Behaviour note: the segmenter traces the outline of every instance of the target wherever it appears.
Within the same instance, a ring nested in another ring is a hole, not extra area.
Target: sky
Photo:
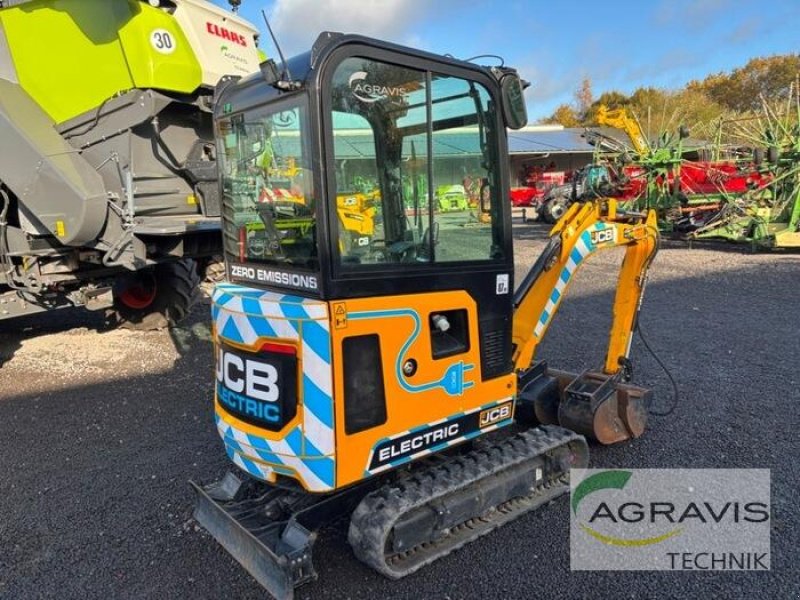
[[[530,123],[551,114],[559,104],[574,102],[574,94],[584,77],[590,77],[595,97],[605,91],[616,90],[627,94],[644,85],[674,90],[695,79],[740,67],[753,57],[800,52],[800,0],[772,0],[762,3],[751,0],[709,0],[569,1],[389,0],[242,0],[239,14],[262,30],[261,47],[268,55],[278,57],[260,14],[264,9],[286,57],[308,50],[319,33],[324,30],[363,34],[441,54],[448,54],[464,59],[484,54],[499,55],[532,84],[526,92]],[[482,64],[497,64],[494,58],[475,60]],[[216,4],[228,7],[227,0],[213,0]]]

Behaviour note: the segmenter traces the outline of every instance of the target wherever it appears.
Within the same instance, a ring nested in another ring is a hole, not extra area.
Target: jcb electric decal
[[[221,343],[217,349],[216,377],[217,381],[217,398],[220,405],[226,412],[243,421],[273,431],[277,431],[296,414],[296,401],[297,360],[294,352],[285,351],[282,345],[278,351],[265,351],[254,353],[242,351]]]
[[[479,421],[479,427],[484,428],[494,424],[511,418],[512,412],[512,402],[506,402],[506,403],[481,411]]]
[[[467,440],[478,435],[512,423],[513,405],[510,400],[505,399],[499,402],[484,406],[467,413],[453,416],[426,426],[402,433],[381,441],[373,448],[367,467],[367,474],[373,474]]]

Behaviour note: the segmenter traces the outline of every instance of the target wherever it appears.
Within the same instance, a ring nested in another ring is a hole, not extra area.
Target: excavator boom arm
[[[603,199],[592,202],[574,204],[551,231],[548,245],[516,292],[513,325],[514,362],[516,370],[523,370],[530,366],[538,346],[545,334],[575,274],[589,256],[602,249],[624,246],[626,250],[617,285],[613,309],[613,319],[607,354],[603,371],[610,376],[618,372],[628,357],[632,336],[645,287],[648,268],[657,250],[658,238],[655,212],[649,210],[647,214],[618,212],[614,199]]]
[[[630,117],[624,108],[609,110],[606,106],[601,105],[597,113],[597,120],[599,125],[607,125],[623,131],[628,135],[636,152],[641,155],[646,155],[649,150],[649,145],[645,136],[636,119]]]

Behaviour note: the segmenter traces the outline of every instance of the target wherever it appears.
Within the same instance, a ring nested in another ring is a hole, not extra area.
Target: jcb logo
[[[239,394],[244,394],[248,398],[273,403],[279,401],[278,371],[274,365],[250,359],[244,359],[238,355],[220,348],[217,360],[216,374],[217,380],[230,390]]]
[[[483,428],[496,423],[511,418],[511,403],[509,402],[504,404],[485,410],[480,413],[479,426]]]
[[[591,233],[591,240],[594,245],[616,241],[616,229],[612,227],[600,230],[596,230]]]

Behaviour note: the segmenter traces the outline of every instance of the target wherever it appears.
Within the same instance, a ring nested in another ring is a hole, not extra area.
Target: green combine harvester
[[[189,310],[199,279],[198,268],[221,251],[220,212],[212,118],[214,95],[225,82],[258,70],[262,56],[257,48],[257,29],[241,18],[204,0],[1,0],[0,5],[0,320],[72,305],[106,311],[114,324],[138,328],[158,328],[178,322]]]

